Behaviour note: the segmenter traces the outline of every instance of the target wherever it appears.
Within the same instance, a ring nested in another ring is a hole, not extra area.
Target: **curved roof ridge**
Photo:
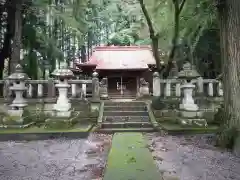
[[[96,46],[93,50],[93,51],[98,50],[96,51],[101,50],[123,50],[127,51],[132,50],[140,50],[138,49],[145,50],[151,50],[151,46],[143,45],[145,46]]]

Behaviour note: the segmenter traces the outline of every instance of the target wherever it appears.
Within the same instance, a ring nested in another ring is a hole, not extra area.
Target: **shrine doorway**
[[[137,82],[136,77],[109,77],[108,80],[108,92],[110,97],[113,96],[120,96],[124,98],[125,97],[133,96],[136,97],[137,91]]]

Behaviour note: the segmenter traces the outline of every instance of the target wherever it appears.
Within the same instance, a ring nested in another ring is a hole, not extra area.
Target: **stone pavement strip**
[[[113,137],[111,150],[109,155],[107,163],[107,168],[104,175],[104,180],[160,180],[162,179],[155,164],[154,163],[153,158],[150,151],[148,150],[147,145],[143,136],[142,133],[116,133]]]

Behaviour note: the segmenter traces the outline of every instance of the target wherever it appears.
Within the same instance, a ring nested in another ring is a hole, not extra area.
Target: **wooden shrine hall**
[[[152,72],[150,68],[151,67],[155,66],[155,60],[151,51],[151,47],[147,46],[99,46],[94,49],[92,55],[87,62],[83,63],[75,63],[76,66],[81,70],[83,74],[87,75],[91,75],[93,71],[98,72],[100,81],[103,78],[107,78],[108,82],[108,93],[110,97],[118,96],[127,97],[136,97],[139,90],[140,84],[140,79],[144,78],[145,81],[149,83],[150,93],[152,88]]]

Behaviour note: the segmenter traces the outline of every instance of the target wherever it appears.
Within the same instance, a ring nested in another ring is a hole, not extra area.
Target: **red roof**
[[[148,68],[148,64],[155,64],[155,60],[152,53],[151,48],[148,46],[99,46],[94,49],[93,53],[88,62],[85,63],[89,64],[93,64],[97,65],[95,69],[102,70],[109,70],[116,69],[120,70],[125,69],[146,69]]]

